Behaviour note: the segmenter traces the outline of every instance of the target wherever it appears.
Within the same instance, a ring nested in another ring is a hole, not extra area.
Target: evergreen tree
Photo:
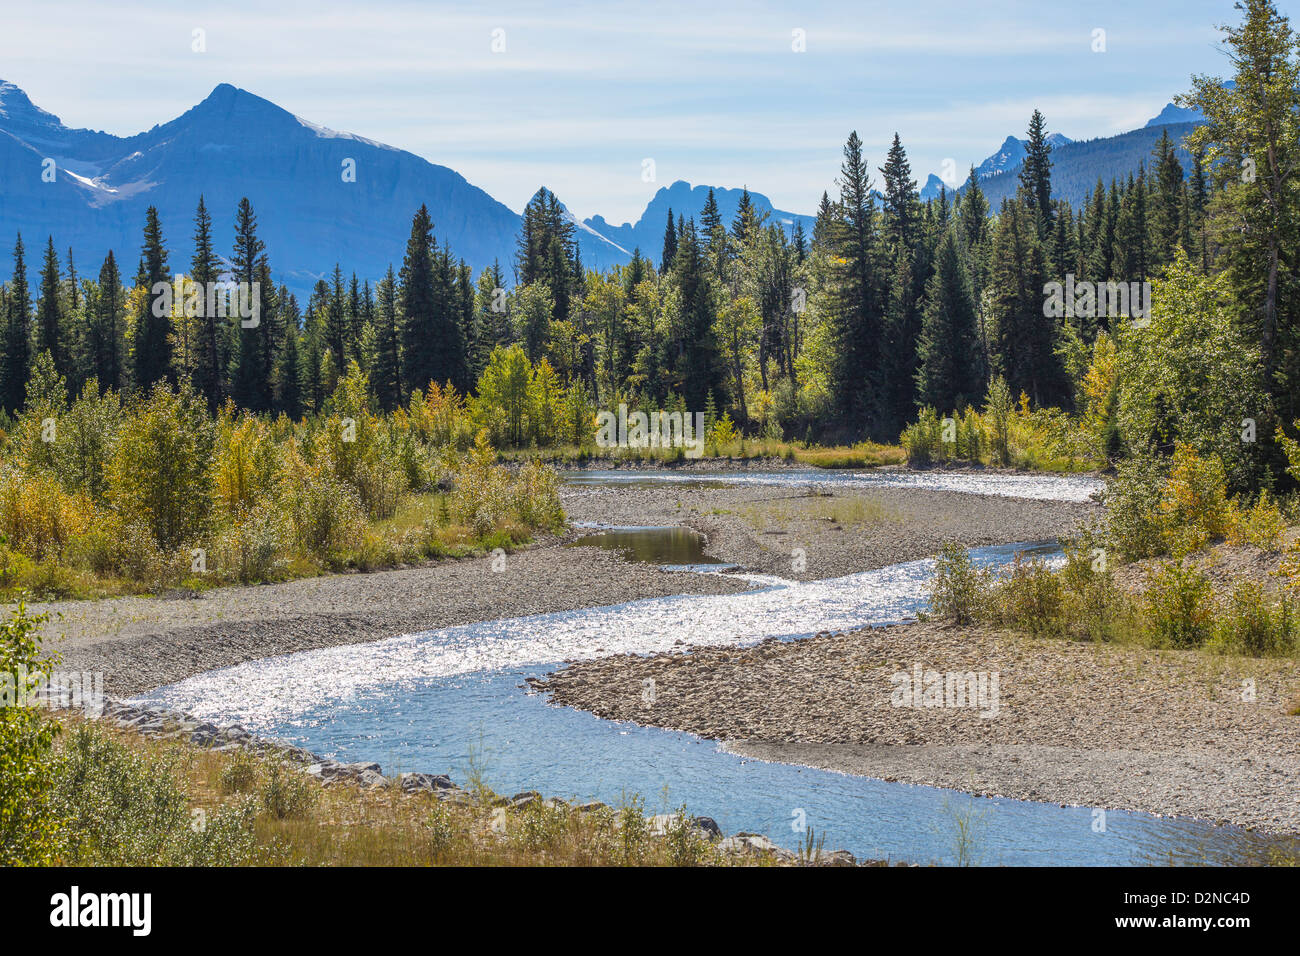
[[[384,278],[380,282],[377,289],[377,302],[374,364],[371,372],[370,381],[381,408],[388,410],[398,406],[403,402],[399,327],[397,309],[397,283],[391,264]]]
[[[917,346],[919,368],[916,377],[919,404],[933,407],[942,412],[956,412],[966,405],[978,405],[983,399],[983,370],[981,366],[978,322],[971,285],[956,238],[951,231],[945,234],[938,248],[935,272],[927,285],[921,332]]]
[[[48,240],[40,280],[40,295],[37,306],[36,337],[35,347],[37,354],[46,350],[50,355],[57,376],[67,379],[71,373],[65,341],[64,318],[62,312],[61,299],[62,285],[58,258],[51,235]]]
[[[169,285],[167,254],[164,244],[158,209],[152,205],[147,209],[141,262],[136,284],[144,290],[140,310],[136,317],[134,348],[135,385],[146,392],[157,382],[167,379],[171,375],[170,320],[160,296],[153,291],[160,284]]]
[[[194,251],[191,261],[190,279],[197,285],[203,300],[202,318],[198,325],[200,341],[198,345],[194,382],[197,390],[207,401],[210,409],[214,410],[222,403],[225,372],[228,356],[223,354],[216,310],[207,308],[207,290],[214,287],[220,279],[220,261],[214,249],[211,217],[206,208],[204,197],[200,196],[194,219]]]
[[[1024,157],[1019,173],[1020,195],[1034,215],[1039,238],[1044,241],[1051,233],[1053,210],[1051,199],[1051,145],[1047,138],[1044,116],[1036,109],[1032,115],[1028,131]]]
[[[883,177],[883,239],[886,250],[893,257],[900,248],[913,252],[920,238],[920,209],[919,196],[906,153],[901,144],[900,136],[896,132],[885,162],[880,171]]]
[[[31,303],[22,238],[19,232],[14,250],[14,268],[13,277],[6,299],[3,352],[0,356],[0,405],[6,413],[15,414],[24,407],[27,382],[31,360],[30,349],[30,325]]]
[[[276,365],[275,386],[275,405],[277,410],[296,422],[303,414],[302,372],[299,345],[302,332],[300,326],[301,316],[296,298],[290,294],[281,294],[284,331]]]
[[[95,298],[89,319],[89,370],[105,390],[119,390],[124,386],[125,340],[125,303],[120,274],[112,251],[110,250],[101,267],[95,292]]]
[[[836,347],[833,386],[836,406],[851,429],[865,426],[873,437],[887,438],[880,412],[883,386],[881,365],[882,301],[877,264],[877,239],[874,229],[875,212],[871,186],[858,135],[854,130],[846,143],[840,178],[841,197],[831,240],[835,256],[832,274],[832,333]]]
[[[402,367],[406,392],[427,388],[430,382],[451,383],[463,391],[466,387],[466,361],[464,345],[451,298],[449,257],[438,254],[432,222],[426,206],[422,205],[413,218],[412,226],[400,275],[401,283],[399,302],[403,318],[402,337]]]
[[[238,341],[232,374],[231,391],[239,406],[256,411],[267,411],[270,406],[271,382],[264,338],[268,334],[261,317],[242,319],[234,309],[239,326]],[[242,197],[238,206],[235,227],[235,240],[232,255],[232,281],[251,290],[254,283],[260,282],[259,263],[265,248],[256,231],[257,221],[248,197]],[[270,291],[259,287],[264,306]]]
[[[670,269],[676,256],[677,240],[677,234],[671,208],[668,209],[660,267],[659,271],[662,275]]]
[[[1037,236],[1035,211],[1019,200],[1009,200],[1003,204],[994,239],[991,308],[991,349],[994,371],[1005,378],[1013,393],[1026,392],[1036,406],[1068,405],[1070,390],[1063,366],[1056,350],[1059,334],[1055,319],[1045,315],[1044,294],[1046,267],[1042,244]]]

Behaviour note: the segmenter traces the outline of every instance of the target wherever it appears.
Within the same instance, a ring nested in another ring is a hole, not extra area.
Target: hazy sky
[[[129,135],[173,119],[226,81],[265,97],[307,120],[398,146],[455,169],[517,211],[543,183],[583,218],[600,212],[613,223],[636,218],[656,189],[677,179],[722,186],[748,185],[784,209],[811,213],[836,174],[843,140],[856,127],[874,168],[898,130],[920,183],[949,159],[960,173],[993,152],[1007,134],[1022,135],[1032,108],[1044,110],[1050,128],[1077,139],[1108,135],[1142,125],[1187,85],[1191,72],[1228,73],[1214,25],[1238,20],[1230,0],[1103,0],[1086,3],[944,0],[883,3],[648,3],[244,2],[0,2],[0,73],[69,125]],[[1300,0],[1281,0],[1280,9],[1296,19]],[[193,52],[195,29],[204,30],[206,52]],[[655,182],[642,179],[645,159],[654,160]],[[1097,29],[1105,30],[1105,52],[1093,52]],[[805,52],[795,52],[796,30],[803,31]]]

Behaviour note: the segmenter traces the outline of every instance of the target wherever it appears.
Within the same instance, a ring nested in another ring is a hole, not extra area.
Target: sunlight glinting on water
[[[933,561],[926,559],[833,579],[797,583],[765,575],[742,575],[755,589],[728,595],[683,595],[641,600],[618,605],[457,626],[367,643],[302,652],[201,674],[147,696],[150,701],[202,717],[235,720],[252,729],[287,720],[326,701],[342,701],[379,686],[393,687],[404,682],[628,653],[649,654],[684,644],[717,646],[751,644],[770,637],[797,638],[823,631],[898,622],[923,609]],[[977,564],[998,564],[1009,560],[1015,547],[976,549]]]
[[[829,470],[718,473],[700,472],[645,472],[629,469],[610,471],[575,471],[564,474],[565,483],[571,486],[670,483],[717,483],[737,485],[826,486],[865,489],[880,487],[901,487],[991,496],[1084,503],[1105,486],[1099,479],[1085,475],[1059,475],[905,471],[874,471],[852,472]]]

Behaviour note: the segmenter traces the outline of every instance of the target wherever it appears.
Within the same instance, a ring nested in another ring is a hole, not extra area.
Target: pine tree
[[[124,318],[125,304],[120,274],[111,249],[101,267],[89,322],[89,356],[90,372],[98,379],[100,386],[106,390],[120,390],[124,384],[125,341]]]
[[[660,267],[660,274],[666,273],[671,267],[675,259],[677,246],[677,234],[671,208],[668,209]]]
[[[867,166],[862,156],[861,142],[855,130],[846,143],[840,177],[841,197],[831,240],[834,249],[832,333],[836,344],[836,366],[833,372],[835,402],[849,427],[866,427],[873,437],[885,437],[884,422],[880,421],[882,382],[881,341],[883,313],[877,263],[877,238],[874,231],[875,208]]]
[[[299,347],[301,332],[300,325],[301,315],[296,298],[290,294],[281,296],[284,303],[282,310],[284,330],[276,368],[275,383],[275,408],[295,421],[301,418],[303,411],[302,371]]]
[[[912,178],[911,168],[899,136],[896,132],[892,144],[887,154],[885,163],[879,170],[883,177],[883,240],[887,251],[893,257],[900,248],[913,253],[919,240],[919,222],[920,206],[916,183]]]
[[[27,381],[31,362],[30,347],[30,324],[31,304],[22,238],[19,232],[14,250],[14,268],[13,277],[6,300],[3,353],[0,357],[0,406],[9,414],[15,414],[24,407]]]
[[[956,412],[967,404],[978,405],[983,399],[983,374],[977,315],[970,282],[956,238],[951,231],[945,234],[938,248],[935,272],[927,285],[921,332],[917,346],[918,368],[916,379],[919,404],[931,406],[942,412]]]
[[[1184,173],[1166,129],[1154,150],[1155,160],[1153,169],[1154,183],[1151,214],[1151,257],[1153,269],[1173,261],[1175,250],[1181,242],[1182,232],[1183,188]]]
[[[147,209],[141,263],[136,284],[144,289],[140,311],[136,317],[134,349],[135,385],[146,392],[157,382],[166,379],[171,375],[170,320],[159,294],[154,291],[159,284],[169,285],[167,257],[158,210],[153,205]]]
[[[239,325],[238,342],[232,375],[231,392],[239,406],[256,411],[264,411],[270,408],[271,375],[267,363],[265,340],[267,330],[259,314],[255,325],[252,319],[235,318]],[[235,240],[232,255],[232,281],[251,290],[254,283],[259,282],[259,266],[265,247],[257,235],[257,221],[248,197],[242,197],[238,206],[235,227]],[[270,290],[261,290],[261,296],[264,304]]]
[[[62,286],[58,256],[51,236],[48,240],[40,280],[40,295],[37,306],[36,337],[36,354],[47,350],[52,360],[56,375],[68,379],[70,372],[65,340],[64,319],[60,302]]]
[[[449,256],[439,255],[433,233],[433,225],[426,206],[422,205],[414,217],[401,272],[400,306],[403,317],[402,339],[403,351],[402,367],[406,392],[427,388],[430,382],[442,384],[450,382],[463,391],[466,387],[466,360],[464,346],[451,297],[450,268]]]
[[[716,310],[695,222],[691,220],[680,235],[671,279],[680,296],[681,330],[678,345],[681,393],[690,409],[700,409],[717,380],[717,351],[714,333]]]
[[[743,187],[741,195],[731,229],[731,235],[738,247],[743,248],[752,240],[761,224],[761,219],[757,214],[747,187]]]
[[[191,279],[197,286],[204,303],[199,329],[200,341],[198,345],[194,382],[198,391],[207,400],[210,410],[215,410],[222,402],[227,355],[222,355],[216,310],[207,308],[208,290],[218,283],[220,276],[220,262],[213,244],[211,217],[206,208],[204,198],[200,196],[194,219],[194,251],[191,261]]]
[[[990,315],[993,370],[1005,378],[1013,393],[1026,392],[1036,406],[1069,404],[1070,390],[1063,366],[1056,350],[1059,332],[1055,319],[1044,315],[1045,256],[1037,234],[1035,211],[1020,200],[1009,200],[1003,204],[994,239],[991,310]]]
[[[1036,109],[1032,115],[1028,131],[1024,158],[1019,172],[1020,196],[1033,212],[1040,241],[1046,240],[1050,236],[1053,223],[1053,209],[1051,199],[1051,145],[1047,138],[1044,116]]]
[[[377,289],[377,301],[374,366],[371,371],[370,380],[381,408],[388,410],[399,406],[403,400],[397,305],[397,283],[391,264],[384,278],[380,282]]]

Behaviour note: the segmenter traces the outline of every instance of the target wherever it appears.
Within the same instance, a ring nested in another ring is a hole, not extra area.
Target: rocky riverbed
[[[986,795],[1186,816],[1300,835],[1300,718],[1291,714],[1300,692],[1300,662],[1212,657],[1204,654],[1030,638],[983,629],[926,623],[821,635],[796,642],[769,641],[749,648],[700,648],[644,657],[628,655],[576,663],[535,683],[557,702],[605,717],[697,733],[741,755]],[[948,690],[952,673],[965,683],[965,700]],[[928,694],[932,673],[944,679],[936,697]],[[899,696],[915,685],[917,696]]]
[[[96,601],[70,601],[33,605],[33,611],[52,615],[44,631],[48,649],[60,652],[68,669],[102,672],[108,693],[133,694],[213,669],[266,657],[468,623],[615,604],[661,595],[730,593],[748,586],[727,576],[674,573],[600,549],[564,547],[576,531],[507,556],[502,566],[486,557],[447,561],[388,571],[328,575],[276,584]],[[968,546],[1054,538],[1068,533],[1097,509],[1093,504],[1036,501],[904,488],[823,491],[767,486],[574,486],[562,488],[562,502],[571,521],[616,525],[683,525],[703,533],[707,554],[744,569],[802,579],[837,576],[931,555],[947,540],[957,540]]]
[[[683,525],[704,534],[707,554],[750,570],[800,580],[836,577],[930,556],[946,542],[957,541],[967,547],[1054,539],[1073,533],[1081,523],[1101,513],[1097,504],[964,494],[907,487],[854,488],[708,484],[708,473],[699,473],[700,484],[680,484],[575,486],[565,489],[564,505],[570,520],[620,526]]]

